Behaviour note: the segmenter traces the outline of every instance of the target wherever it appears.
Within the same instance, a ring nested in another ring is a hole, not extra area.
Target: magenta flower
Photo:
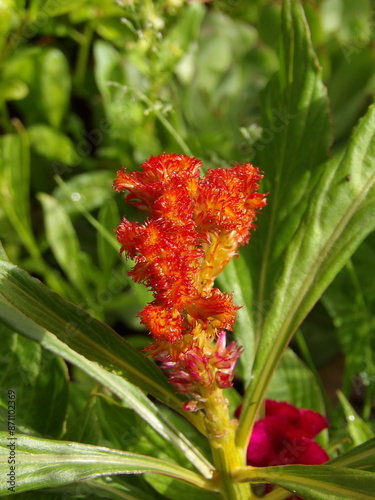
[[[315,411],[303,409],[299,409],[288,403],[266,400],[265,407],[265,417],[256,422],[254,428],[247,451],[247,464],[259,467],[292,464],[317,465],[323,463],[330,459],[327,454],[313,439],[324,429],[328,427],[328,423],[325,417]]]
[[[293,464],[315,465],[324,463],[329,460],[327,453],[313,440],[322,430],[328,427],[328,423],[325,417],[315,411],[304,409],[299,409],[288,403],[266,400],[265,407],[265,417],[256,422],[254,428],[247,451],[247,461],[248,465],[260,467]]]

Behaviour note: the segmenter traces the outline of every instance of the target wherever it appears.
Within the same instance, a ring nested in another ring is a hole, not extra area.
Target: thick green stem
[[[245,465],[245,458],[239,449],[235,446],[235,431],[236,425],[229,417],[227,405],[227,401],[221,389],[216,389],[213,393],[209,394],[205,405],[206,415],[206,427],[211,446],[213,458],[216,470],[216,480],[220,486],[222,495],[225,500],[251,500],[252,496],[249,484],[235,482],[233,479],[233,472],[240,467]]]

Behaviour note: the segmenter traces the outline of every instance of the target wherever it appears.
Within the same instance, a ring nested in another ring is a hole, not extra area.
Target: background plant
[[[374,368],[373,279],[374,243],[372,234],[374,217],[374,108],[368,108],[374,93],[374,13],[370,2],[306,2],[302,10],[297,2],[284,2],[283,14],[277,2],[201,2],[24,1],[7,1],[0,6],[0,128],[0,228],[3,250],[1,291],[2,343],[2,419],[6,413],[8,387],[17,387],[18,430],[28,436],[18,451],[53,453],[56,461],[51,470],[61,469],[60,455],[70,456],[65,444],[41,440],[47,438],[83,443],[76,453],[101,455],[98,470],[67,466],[60,476],[41,474],[37,455],[18,469],[26,475],[17,479],[20,488],[60,487],[43,496],[127,498],[191,498],[191,490],[173,478],[159,475],[113,476],[110,482],[98,478],[65,487],[70,481],[103,473],[103,450],[88,448],[87,444],[140,453],[176,464],[172,474],[178,476],[177,465],[208,477],[211,459],[205,438],[199,433],[199,415],[189,415],[192,426],[179,416],[180,401],[151,362],[117,339],[97,318],[114,327],[138,348],[149,342],[140,332],[136,314],[149,299],[147,292],[127,278],[113,233],[124,210],[130,219],[136,215],[111,193],[110,185],[119,166],[134,167],[150,155],[168,151],[195,155],[212,167],[250,160],[265,172],[269,202],[250,245],[218,280],[223,291],[234,291],[236,303],[244,306],[239,312],[235,335],[246,351],[238,365],[239,389],[227,391],[234,410],[241,399],[240,394],[254,377],[244,404],[250,408],[240,423],[238,441],[244,446],[257,409],[250,401],[260,401],[268,387],[268,396],[329,414],[331,431],[320,439],[335,454],[361,444],[368,462],[359,454],[345,463],[365,470],[373,467],[373,444],[363,444],[373,436]],[[345,358],[340,405],[332,409],[316,370],[341,353]],[[113,453],[108,459],[108,475],[130,467],[127,456]],[[55,296],[6,263],[7,259],[40,279],[63,298]],[[287,342],[299,327],[293,351],[288,349],[272,377]],[[321,494],[303,490],[305,498],[328,498],[328,493]],[[208,485],[191,472],[191,482],[202,489]],[[196,489],[193,494],[207,499],[218,494]],[[143,396],[145,391],[167,406],[160,406]],[[140,470],[150,470],[156,463],[138,464]],[[62,299],[90,312],[89,317]]]

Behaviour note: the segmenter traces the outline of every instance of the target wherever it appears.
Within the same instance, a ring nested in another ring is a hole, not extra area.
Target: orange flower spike
[[[136,263],[130,274],[135,281],[144,283],[154,292],[155,301],[141,313],[142,322],[147,325],[155,339],[174,342],[188,334],[194,338],[202,333],[212,340],[220,328],[231,329],[234,323],[236,309],[231,296],[212,288],[214,280],[235,253],[237,248],[247,240],[258,210],[265,204],[264,195],[256,193],[261,174],[252,164],[237,165],[231,169],[210,170],[204,179],[199,178],[201,164],[199,160],[182,155],[164,154],[149,159],[142,164],[143,171],[131,172],[119,171],[114,185],[118,191],[129,190],[126,201],[149,213],[149,217],[143,225],[123,220],[116,233],[122,248]]]
[[[149,329],[154,341],[148,348],[149,354],[160,361],[170,380],[180,392],[191,395],[184,407],[188,412],[205,408],[211,434],[217,435],[228,431],[216,427],[216,415],[212,416],[210,398],[216,401],[223,397],[217,392],[232,385],[235,366],[242,349],[233,342],[226,346],[225,331],[232,329],[238,307],[233,304],[232,296],[213,287],[215,279],[235,254],[238,247],[248,241],[257,213],[265,204],[265,196],[257,192],[262,174],[249,163],[228,169],[209,170],[204,178],[200,178],[201,161],[187,156],[163,153],[142,164],[142,171],[128,173],[124,170],[118,172],[114,186],[119,191],[128,190],[127,201],[148,214],[144,224],[131,222],[124,218],[117,231],[117,237],[121,245],[121,251],[136,262],[130,274],[134,281],[143,283],[153,291],[154,301],[146,306],[139,315],[142,323]],[[226,405],[224,397],[222,404]]]

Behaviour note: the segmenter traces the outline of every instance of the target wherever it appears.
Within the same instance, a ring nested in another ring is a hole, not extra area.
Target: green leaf
[[[35,12],[36,16],[39,13],[43,15],[47,15],[49,17],[61,16],[61,15],[73,12],[87,3],[87,0],[64,0],[64,2],[57,2],[54,0],[47,0],[44,2],[38,2],[40,8]]]
[[[97,396],[90,395],[84,408],[70,426],[69,424],[68,430],[60,437],[63,441],[76,441],[81,443],[97,445],[102,443],[100,441],[101,437],[100,426],[98,421],[97,406]],[[115,445],[115,441],[110,440],[111,445],[120,449],[123,447]],[[127,426],[128,422],[124,419],[122,419],[120,424]],[[136,414],[128,409],[124,411],[130,412],[134,419]],[[111,420],[111,415],[109,413],[108,417],[111,421],[110,426],[116,423]]]
[[[275,285],[274,300],[266,319],[254,368],[254,383],[250,385],[244,405],[244,416],[239,428],[239,440],[244,448],[248,442],[249,432],[272,375],[282,354],[292,335],[323,292],[366,236],[375,228],[375,106],[372,106],[356,128],[345,152],[334,157],[322,166],[320,178],[309,199],[309,206],[288,248],[282,273]]]
[[[45,114],[50,124],[55,128],[59,128],[68,107],[70,98],[71,82],[69,67],[68,61],[63,53],[57,48],[47,48],[41,55],[39,60],[38,75],[38,84],[40,95],[40,102],[43,108]]]
[[[335,466],[365,469],[374,469],[375,459],[375,438],[373,438],[360,445],[355,447],[339,456],[335,458],[330,460],[329,463]]]
[[[104,237],[103,233],[98,231],[97,236],[97,247],[100,266],[105,276],[109,274],[111,269],[113,269],[116,263],[119,259],[119,251],[114,249],[113,245]],[[116,202],[112,199],[110,199],[105,202],[99,211],[98,222],[104,228],[114,228],[118,225],[120,218]]]
[[[68,165],[74,165],[77,160],[78,154],[75,150],[73,143],[68,136],[46,125],[38,124],[39,125],[34,125],[28,128],[29,137],[32,148],[41,156],[51,161],[53,160],[61,162]]]
[[[315,378],[311,372],[306,366],[292,350],[288,348],[285,352],[274,374],[267,393],[267,398],[282,401],[287,401],[297,407],[311,409],[322,414],[326,413],[323,398],[319,387],[316,382]]]
[[[47,349],[60,355],[83,370],[113,392],[124,401],[162,435],[176,444],[194,464],[207,474],[211,466],[195,447],[166,420],[151,401],[142,393],[141,389],[182,413],[199,428],[203,428],[199,415],[183,412],[181,399],[175,395],[162,373],[150,359],[145,357],[107,326],[91,317],[86,313],[58,296],[24,271],[9,263],[0,261],[0,319],[14,330],[29,338],[38,342]],[[131,380],[137,387],[125,379]]]
[[[66,442],[47,440],[20,435],[14,439],[17,459],[15,492],[22,492],[42,488],[59,486],[84,479],[121,474],[136,474],[150,472],[168,475],[202,488],[210,490],[214,489],[205,478],[193,472],[172,463],[138,454],[71,442]],[[7,433],[2,432],[0,435],[2,439],[0,449],[0,470],[4,478],[9,473],[9,466],[8,462],[9,454],[9,442]],[[8,485],[4,480],[0,487],[0,496],[9,495]]]
[[[72,201],[75,197],[75,204],[77,209],[96,230],[99,235],[112,247],[118,252],[119,250],[119,245],[113,233],[99,221],[91,215],[85,206],[86,202],[86,199],[83,193],[70,191],[73,188],[63,181],[60,177],[56,177],[59,187],[65,195],[69,196]],[[126,282],[130,287],[132,291],[132,296],[129,300],[134,304],[136,304],[137,312],[148,302],[152,300],[152,293],[143,285],[135,282],[129,278],[127,278]],[[114,269],[111,272],[112,275],[108,285],[109,292],[113,292],[110,283],[113,283],[113,279],[122,283],[121,275]],[[125,265],[129,270],[133,267],[129,261],[125,260]],[[114,289],[118,291],[116,282]],[[99,175],[99,172],[94,173]],[[118,221],[116,223],[117,226]]]
[[[80,213],[79,209],[76,202],[83,206],[88,211],[92,211],[102,206],[109,198],[112,192],[111,187],[114,180],[114,175],[113,171],[99,170],[76,175],[64,183],[59,185],[53,192],[53,196],[63,205],[64,209],[69,215],[74,216]],[[111,227],[107,227],[107,230],[111,231]]]
[[[122,84],[124,79],[124,75],[120,68],[121,55],[112,45],[99,39],[94,45],[95,69],[95,77],[97,85],[101,93],[107,116],[113,124],[114,119],[117,129],[118,119],[116,121],[116,110],[113,102],[116,98],[113,98],[113,94],[117,95],[117,107],[121,101],[121,91],[116,87],[110,87],[107,83],[113,81]]]
[[[6,36],[11,28],[12,22],[12,18],[14,14],[14,0],[4,0],[1,5],[0,10],[1,15],[0,18],[0,48],[3,48],[3,41],[2,39],[6,40]]]
[[[363,112],[366,106],[368,88],[371,80],[374,76],[374,59],[369,39],[367,48],[363,37],[367,35],[371,38],[371,32],[372,28],[368,26],[368,32],[365,34],[366,26],[363,31],[357,26],[356,39],[361,31],[361,43],[359,48],[355,46],[355,42],[349,47],[341,46],[341,52],[335,60],[334,70],[328,83],[329,93],[336,139],[339,140],[349,135],[351,129]],[[366,21],[371,19],[371,14],[366,14],[367,9],[371,13],[371,8],[369,4],[366,9],[362,3],[355,17],[359,16],[359,12],[366,17]],[[349,25],[353,26],[353,21],[352,17],[354,13],[348,13],[350,17]]]
[[[254,163],[264,171],[265,177],[262,190],[268,193],[268,206],[263,209],[260,215],[257,231],[252,237],[250,246],[242,251],[248,256],[254,289],[251,308],[257,319],[251,324],[252,332],[247,334],[254,337],[259,351],[259,341],[268,343],[269,349],[275,340],[264,339],[263,327],[275,303],[275,287],[284,264],[285,252],[299,224],[308,202],[308,194],[316,181],[316,168],[326,157],[331,140],[328,97],[322,79],[322,72],[312,46],[308,25],[300,1],[284,0],[281,15],[281,30],[278,50],[279,62],[279,69],[261,94],[261,115],[262,134],[258,142],[254,143],[255,156]],[[252,377],[253,364],[249,363],[247,381]],[[242,434],[241,441],[243,446],[248,442],[249,434],[245,438]],[[242,423],[238,432],[243,433]],[[242,414],[243,418],[246,414],[246,401],[245,410]],[[267,389],[263,385],[262,392]]]
[[[347,396],[352,388],[357,389],[362,387],[367,393],[371,392],[371,381],[375,379],[374,349],[375,345],[375,322],[373,313],[375,305],[375,283],[369,269],[373,269],[375,265],[375,234],[371,234],[361,245],[332,283],[322,297],[322,302],[332,318],[336,329],[336,334],[345,355],[345,374],[343,386],[343,391]],[[371,414],[371,394],[369,394],[368,403],[368,414]]]
[[[273,376],[267,392],[267,399],[271,399],[279,401],[286,401],[299,408],[311,409],[325,416],[326,410],[322,393],[314,375],[311,371],[292,350],[288,348],[285,352]],[[328,433],[325,429],[315,440],[325,448],[328,446]]]
[[[242,468],[235,472],[235,476],[238,481],[248,481],[260,483],[264,483],[268,482],[278,485],[307,500],[368,500],[373,497],[373,493],[375,490],[375,474],[369,472],[323,465],[307,466],[300,465],[298,466],[288,466],[257,468]]]
[[[58,263],[75,286],[80,291],[83,296],[90,295],[86,282],[87,278],[84,274],[85,267],[83,265],[82,259],[83,255],[80,248],[80,244],[75,230],[70,218],[56,199],[44,193],[39,193],[38,198],[41,203],[43,208],[46,236],[52,251]]]
[[[236,260],[231,260],[219,277],[217,281],[223,290],[229,293],[234,293],[234,300],[236,304],[241,307],[236,314],[237,320],[234,327],[234,333],[238,342],[244,349],[244,351],[240,358],[237,367],[245,383],[251,381],[249,377],[251,373],[248,368],[252,366],[255,353],[255,339],[253,333],[253,321],[250,313],[250,309],[252,289],[250,279],[250,274],[244,258],[240,257]]]
[[[352,406],[341,391],[338,392],[338,397],[344,411],[347,423],[348,430],[351,437],[355,446],[361,444],[374,437],[374,434],[371,429],[369,425],[362,419],[361,419]]]
[[[24,82],[19,79],[15,78],[11,78],[0,83],[0,100],[20,100],[26,97],[29,91],[28,87]]]
[[[34,238],[31,226],[29,199],[30,181],[30,171],[29,144],[27,134],[19,123],[19,135],[11,134],[4,135],[0,139],[0,203],[3,209],[23,243],[31,254],[35,256],[39,256],[39,250]]]
[[[109,482],[108,478],[98,478],[91,480],[87,480],[58,487],[25,492],[17,494],[17,500],[60,500],[64,499],[75,500],[79,500],[88,499],[92,500],[105,498],[105,500],[159,500],[154,491],[152,495],[146,492],[144,488],[140,489],[129,482],[124,480],[124,476],[113,476]],[[130,480],[135,478],[131,475]],[[138,479],[142,476],[138,476]]]
[[[0,323],[0,334],[2,347],[0,361],[0,385],[6,390],[0,394],[0,400],[7,408],[7,390],[15,391],[17,414],[17,429],[20,422],[37,432],[46,436],[59,437],[64,425],[68,402],[68,395],[67,370],[63,361],[54,354],[43,350],[38,344],[9,331]]]
[[[268,311],[273,299],[273,290],[284,261],[284,252],[299,225],[300,221],[308,202],[308,194],[315,183],[317,166],[327,158],[327,153],[332,139],[329,106],[326,89],[322,80],[322,70],[314,52],[306,19],[300,1],[284,0],[282,12],[282,27],[279,45],[279,69],[261,96],[261,105],[263,134],[254,147],[256,152],[254,163],[264,171],[265,176],[262,188],[268,193],[268,205],[259,216],[258,228],[249,247],[248,251],[254,264],[252,270],[256,286],[255,303],[261,306],[264,311]],[[258,339],[261,335],[265,313],[256,326]]]
[[[185,484],[171,477],[153,474],[146,474],[145,477],[148,482],[162,495],[170,500],[219,500],[222,496],[218,493],[196,488],[194,486]]]

